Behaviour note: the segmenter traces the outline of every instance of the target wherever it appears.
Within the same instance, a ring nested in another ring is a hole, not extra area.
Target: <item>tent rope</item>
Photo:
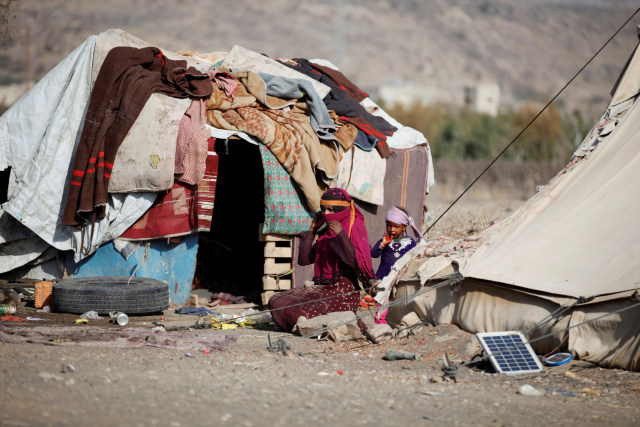
[[[563,306],[562,305],[557,309],[544,318],[529,329],[523,333],[527,337],[534,331],[544,326],[551,321],[555,319],[555,321],[552,326],[558,323],[562,315],[562,314],[580,304],[584,304],[593,300],[596,297],[584,297],[580,296],[576,301],[569,305]]]
[[[574,75],[546,104],[533,118],[489,164],[465,189],[447,208],[427,229],[420,237],[422,239],[439,221],[470,189],[493,165],[518,139],[533,123],[565,90],[576,78],[617,35],[633,18],[640,11],[639,7],[613,34],[592,56]]]

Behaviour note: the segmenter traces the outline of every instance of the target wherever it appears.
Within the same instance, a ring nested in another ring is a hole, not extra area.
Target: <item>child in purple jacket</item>
[[[416,237],[420,238],[421,235],[413,220],[404,209],[393,206],[388,211],[386,215],[386,231],[383,237],[375,244],[371,250],[371,257],[376,258],[381,257],[381,261],[376,274],[376,279],[382,279],[388,275],[393,265],[398,259],[411,249],[416,246],[416,242],[412,238],[408,236],[406,230],[407,226],[411,226]]]

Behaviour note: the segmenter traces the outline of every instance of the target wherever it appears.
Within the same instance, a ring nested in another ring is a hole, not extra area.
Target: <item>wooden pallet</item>
[[[279,291],[288,290],[292,288],[292,281],[289,275],[285,276],[287,278],[281,278],[280,275],[289,272],[293,269],[292,256],[293,256],[292,241],[292,236],[269,234],[265,235],[260,232],[260,241],[265,242],[264,255],[264,270],[262,300],[263,306],[267,303],[269,298]],[[260,230],[263,228],[261,224]]]

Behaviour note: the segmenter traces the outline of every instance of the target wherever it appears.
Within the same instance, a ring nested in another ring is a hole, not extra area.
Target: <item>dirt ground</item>
[[[454,382],[440,370],[445,353],[452,363],[468,363],[479,350],[476,338],[452,325],[434,327],[426,326],[405,338],[375,345],[363,340],[336,343],[328,340],[304,338],[279,331],[271,322],[232,330],[185,328],[196,325],[197,316],[176,314],[172,309],[153,316],[132,316],[125,327],[110,323],[108,317],[76,325],[77,315],[36,312],[34,308],[22,306],[16,315],[43,318],[28,322],[0,322],[0,376],[2,389],[0,425],[21,426],[59,425],[96,426],[126,425],[139,426],[193,426],[198,425],[273,426],[360,425],[512,425],[607,425],[628,426],[640,424],[640,373],[601,368],[578,360],[562,366],[546,367],[545,373],[514,376],[496,374],[489,363],[459,367]],[[384,360],[389,349],[418,354],[418,360]],[[287,354],[268,350],[269,337],[273,346],[281,338],[289,347]],[[518,392],[525,384],[537,389],[541,396],[523,395]],[[132,339],[137,332],[148,336],[141,341]],[[150,331],[161,324],[167,332]]]
[[[547,366],[544,373],[512,376],[496,373],[490,363],[470,364],[481,351],[476,338],[453,325],[425,326],[406,338],[375,344],[362,340],[337,343],[324,339],[310,339],[284,333],[270,322],[233,330],[195,329],[197,316],[176,314],[171,308],[158,315],[132,316],[126,328],[110,323],[107,317],[76,325],[77,315],[39,312],[28,305],[19,307],[18,316],[45,318],[21,323],[0,321],[0,426],[185,426],[214,425],[244,426],[405,425],[516,426],[523,425],[640,426],[640,372],[606,369],[576,359],[563,366]],[[428,236],[443,235],[462,237],[515,210],[526,196],[485,188],[470,194]],[[433,214],[441,214],[459,193],[436,187],[427,201]],[[388,350],[403,350],[419,357],[414,360],[384,360]],[[445,353],[452,363],[460,364],[454,381],[441,370]],[[272,345],[284,342],[290,347],[286,354],[268,349],[269,339]],[[540,395],[520,394],[523,388],[534,388]],[[161,324],[167,332],[153,332]]]

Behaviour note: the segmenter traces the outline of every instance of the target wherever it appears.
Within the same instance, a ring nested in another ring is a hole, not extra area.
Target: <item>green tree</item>
[[[405,107],[398,105],[387,107],[380,105],[393,117],[404,125],[412,127],[424,134],[429,142],[434,157],[450,159],[474,159],[489,160],[501,153],[518,134],[539,113],[540,108],[533,104],[528,104],[515,111],[503,111],[495,117],[465,109],[456,109],[440,104],[426,106],[415,104]],[[576,111],[570,114],[561,114],[556,105],[552,104],[518,138],[504,154],[504,159],[536,161],[566,161],[589,129],[580,113]]]
[[[547,161],[555,159],[566,159],[570,150],[566,143],[566,138],[565,129],[562,118],[555,104],[551,104],[520,136],[513,147],[517,157],[524,160],[543,161]],[[526,104],[515,113],[513,122],[516,129],[524,129],[539,112],[541,110],[532,104]]]

